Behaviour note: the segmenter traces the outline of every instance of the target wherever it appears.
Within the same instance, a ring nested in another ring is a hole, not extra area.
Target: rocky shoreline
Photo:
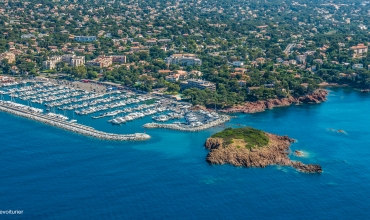
[[[301,97],[295,98],[296,97],[291,97],[279,99],[272,99],[261,101],[251,102],[247,102],[242,105],[238,105],[231,108],[225,109],[219,111],[226,113],[251,113],[262,112],[266,110],[267,109],[271,109],[277,107],[282,107],[289,106],[293,104],[306,103],[320,103],[327,100],[326,97],[328,95],[328,91],[323,89],[318,89],[312,93]]]
[[[263,168],[270,165],[290,166],[301,172],[312,173],[321,173],[322,169],[320,165],[304,164],[298,161],[293,161],[288,157],[290,149],[289,149],[294,140],[286,136],[279,136],[267,133],[265,133],[269,140],[268,146],[250,149],[243,147],[236,147],[224,146],[222,138],[208,138],[204,145],[210,151],[207,156],[206,161],[210,164],[231,164],[235,166],[254,167]]]

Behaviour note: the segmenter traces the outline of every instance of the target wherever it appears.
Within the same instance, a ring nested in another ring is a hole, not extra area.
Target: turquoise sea
[[[288,167],[272,166],[264,169],[254,168],[237,168],[229,165],[217,166],[208,165],[205,160],[208,151],[204,149],[203,145],[207,137],[224,128],[218,127],[196,133],[189,133],[166,130],[146,130],[153,138],[145,142],[108,142],[82,136],[30,120],[0,112],[0,210],[23,210],[23,215],[11,216],[2,215],[0,218],[51,219],[368,219],[370,215],[369,207],[370,201],[370,94],[363,94],[351,89],[331,89],[327,102],[315,105],[303,105],[280,108],[256,114],[239,114],[227,126],[247,125],[281,135],[287,135],[298,140],[291,148],[305,151],[305,158],[290,157],[305,163],[319,163],[323,168],[324,172],[320,174],[305,174]],[[104,120],[92,120],[88,117],[77,117],[78,121],[105,131],[121,133],[143,132],[142,123],[150,119],[144,119],[120,126],[113,126]],[[334,132],[329,129],[343,129],[345,133]]]

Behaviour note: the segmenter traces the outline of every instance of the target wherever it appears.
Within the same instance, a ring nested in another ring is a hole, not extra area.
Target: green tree
[[[172,93],[176,93],[180,91],[180,86],[178,84],[170,83],[167,87],[167,92]]]

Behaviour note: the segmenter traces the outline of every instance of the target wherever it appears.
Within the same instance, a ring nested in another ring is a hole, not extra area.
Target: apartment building
[[[101,68],[108,67],[112,65],[113,61],[112,62],[112,57],[106,56],[100,56],[95,59],[87,62],[86,65],[91,66],[95,66]]]
[[[165,59],[165,62],[168,64],[174,64],[178,65],[187,66],[201,65],[202,61],[194,54],[173,54],[172,56]]]
[[[117,63],[126,63],[126,56],[122,55],[114,55],[110,56],[112,58],[112,62]]]
[[[46,69],[50,70],[51,69],[55,69],[56,67],[56,62],[55,62],[52,60],[46,60],[48,61],[44,61],[43,64],[43,68]]]
[[[69,63],[70,65],[75,67],[82,66],[85,64],[85,57],[83,56],[74,56],[73,58],[72,56],[70,63]]]
[[[95,36],[74,36],[74,40],[80,42],[89,42],[96,41],[97,39],[97,37]]]
[[[48,60],[43,62],[43,68],[46,69],[51,70],[49,69],[54,69],[56,68],[56,64],[62,61],[62,56],[54,56],[52,57]]]
[[[180,70],[176,70],[178,71],[175,71],[175,73],[168,76],[166,76],[166,80],[170,82],[175,82],[180,80],[184,80],[188,78],[188,72]]]
[[[197,88],[202,90],[207,89],[211,90],[212,91],[216,91],[216,86],[215,84],[208,81],[203,80],[199,79],[190,79],[186,81],[180,83],[181,90],[183,90],[191,88]]]
[[[85,63],[85,57],[83,56],[77,56],[73,54],[64,54],[66,55],[58,56],[54,56],[52,57],[48,60],[43,62],[43,68],[46,69],[55,69],[57,63],[62,62],[66,63],[71,66],[77,67],[78,66],[83,66]]]

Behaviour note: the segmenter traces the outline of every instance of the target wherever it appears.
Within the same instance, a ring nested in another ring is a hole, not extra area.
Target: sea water
[[[304,157],[297,157],[291,154],[291,159],[309,163],[320,164],[325,172],[318,174],[309,174],[298,172],[292,168],[279,166],[272,166],[265,168],[239,168],[227,165],[208,165],[205,160],[208,151],[203,147],[206,138],[224,127],[217,127],[201,132],[191,133],[159,129],[145,130],[140,126],[151,119],[143,119],[118,126],[113,126],[104,119],[93,120],[88,117],[75,116],[78,121],[104,131],[120,133],[146,132],[152,137],[149,141],[139,142],[122,142],[104,141],[79,135],[30,120],[0,112],[0,210],[23,210],[23,215],[0,217],[36,219],[234,219],[368,219],[370,215],[369,207],[370,201],[370,147],[369,143],[370,125],[370,95],[349,89],[330,89],[327,102],[319,104],[291,106],[254,114],[239,114],[226,125],[231,127],[250,126],[280,135],[285,135],[298,140],[290,149],[304,151]]]

